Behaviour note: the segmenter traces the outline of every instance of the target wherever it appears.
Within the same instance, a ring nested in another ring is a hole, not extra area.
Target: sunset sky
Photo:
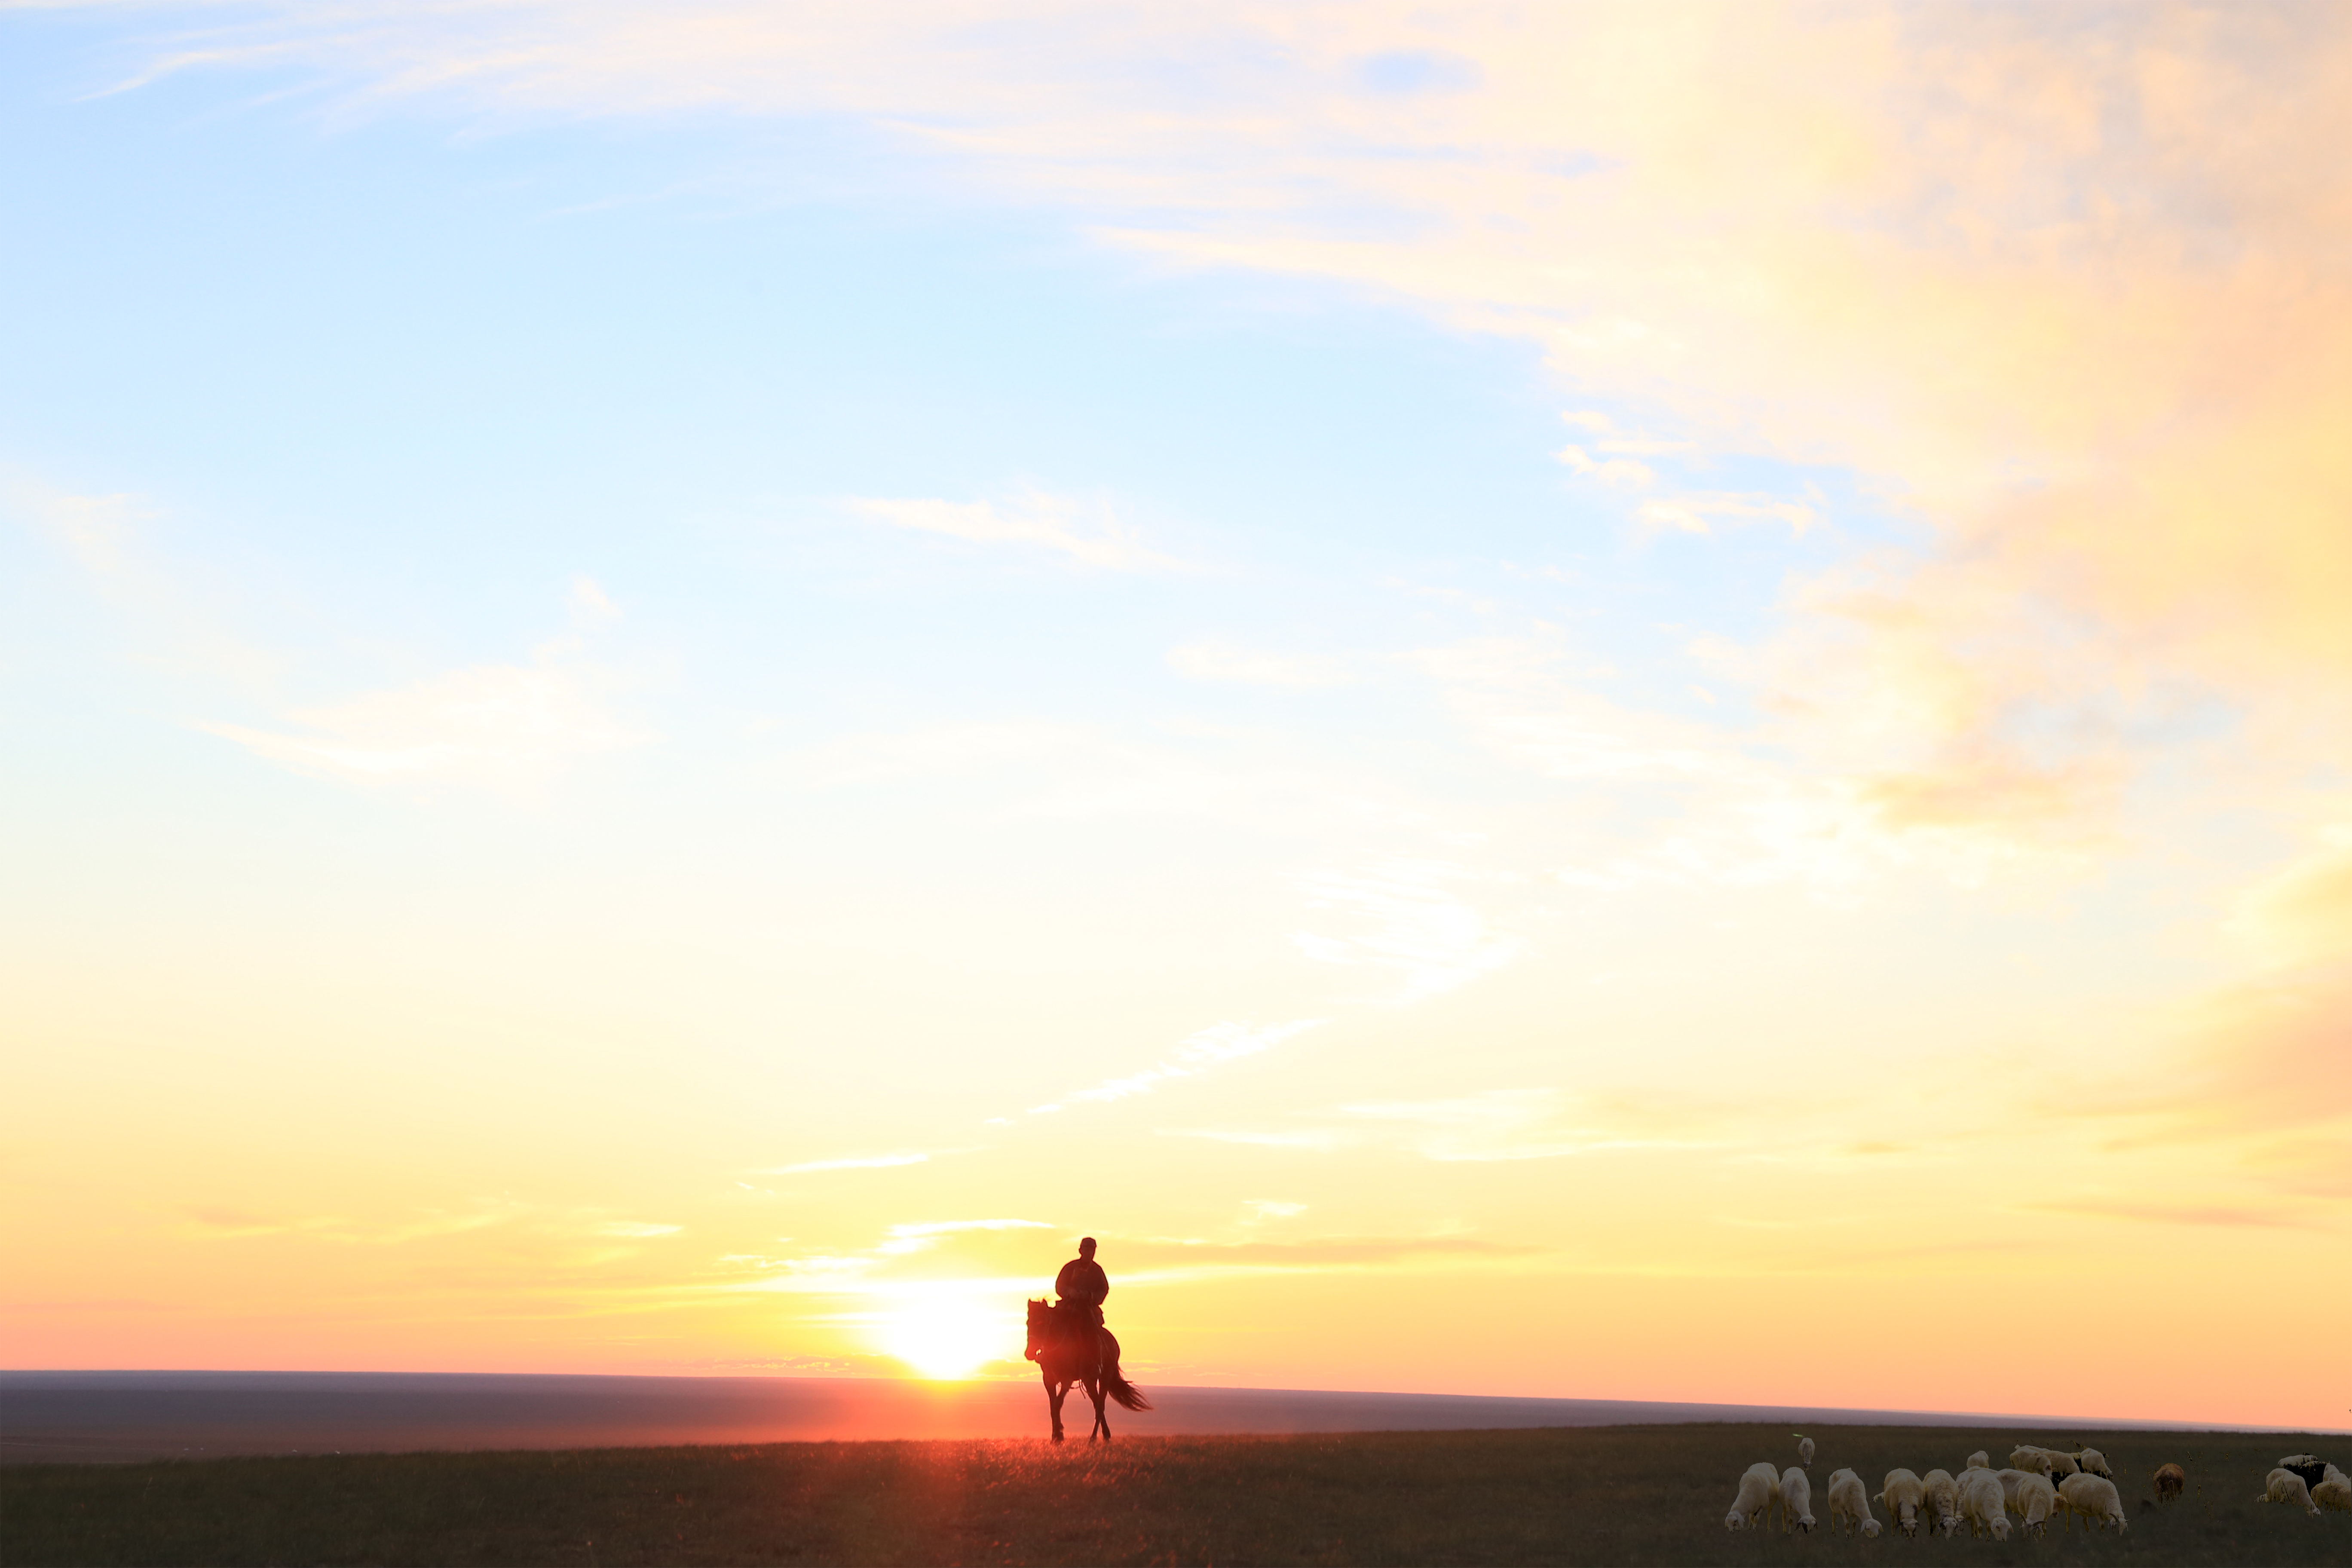
[[[0,0],[0,1363],[11,1366],[1023,1374],[1021,1303],[1092,1233],[1136,1381],[2004,1411],[2345,1427],[2352,1414],[2352,15],[2340,6],[856,4],[479,0],[148,4]]]

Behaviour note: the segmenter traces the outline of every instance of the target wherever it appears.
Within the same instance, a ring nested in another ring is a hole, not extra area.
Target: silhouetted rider
[[[1099,1328],[1104,1323],[1103,1303],[1110,1289],[1106,1271],[1094,1259],[1097,1242],[1089,1236],[1079,1242],[1079,1256],[1065,1264],[1057,1275],[1054,1288],[1060,1300],[1060,1310],[1069,1314],[1072,1323],[1084,1322]]]

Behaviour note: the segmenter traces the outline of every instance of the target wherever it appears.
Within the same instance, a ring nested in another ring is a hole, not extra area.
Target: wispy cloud
[[[1223,1064],[1257,1054],[1324,1023],[1326,1019],[1310,1017],[1275,1024],[1237,1021],[1223,1021],[1185,1038],[1172,1055],[1139,1071],[1074,1091],[1059,1101],[1034,1108],[1033,1113],[1048,1113],[1076,1103],[1107,1103],[1150,1092],[1171,1080],[1188,1079]]]
[[[763,1168],[754,1173],[772,1175],[790,1175],[835,1171],[895,1168],[923,1163],[934,1157],[931,1152],[904,1151],[874,1155],[846,1156],[803,1162],[775,1167]]]
[[[1643,502],[1636,515],[1644,525],[1656,530],[1708,535],[1723,525],[1740,525],[1769,521],[1785,524],[1793,533],[1802,534],[1818,521],[1812,506],[1761,493],[1685,493]]]
[[[1346,684],[1352,677],[1346,661],[1328,656],[1277,652],[1250,648],[1222,641],[1212,640],[1189,644],[1171,649],[1166,658],[1171,669],[1193,679],[1297,689],[1312,689]]]
[[[1032,491],[1008,500],[957,501],[935,499],[852,498],[842,504],[852,514],[879,524],[982,544],[1037,547],[1062,554],[1081,564],[1111,571],[1161,571],[1178,568],[1182,563],[1146,546],[1140,531],[1124,520],[1108,501],[1080,500]]]
[[[294,729],[275,730],[213,721],[197,727],[236,742],[261,757],[304,773],[362,784],[457,784],[507,791],[532,790],[572,760],[645,743],[653,737],[614,716],[593,674],[565,658],[566,648],[549,647],[530,665],[477,667],[289,714]]]
[[[1400,978],[1401,989],[1381,1000],[1401,1006],[1444,994],[1509,963],[1523,948],[1519,938],[1492,930],[1484,912],[1454,889],[1471,876],[1464,868],[1444,862],[1391,860],[1355,872],[1319,872],[1300,879],[1309,908],[1325,913],[1320,929],[1297,931],[1292,939],[1301,952],[1319,963],[1387,970]]]
[[[2032,1211],[2097,1219],[2116,1219],[2152,1224],[2237,1229],[2309,1228],[2308,1218],[2277,1209],[2230,1205],[2086,1199],[2034,1203],[2017,1205]]]
[[[967,1220],[896,1224],[888,1227],[887,1238],[875,1249],[880,1255],[897,1257],[929,1249],[940,1237],[968,1233],[1054,1228],[1048,1223],[1018,1218],[988,1218]]]

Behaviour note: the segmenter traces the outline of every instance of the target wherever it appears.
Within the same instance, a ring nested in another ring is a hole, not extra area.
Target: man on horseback
[[[1119,1342],[1104,1324],[1102,1306],[1109,1289],[1108,1276],[1095,1258],[1097,1241],[1087,1237],[1080,1242],[1079,1256],[1061,1268],[1054,1286],[1058,1303],[1032,1299],[1027,1304],[1027,1344],[1024,1356],[1038,1364],[1047,1396],[1054,1441],[1064,1441],[1063,1403],[1071,1385],[1084,1385],[1095,1415],[1088,1437],[1109,1441],[1110,1430],[1104,1405],[1107,1398],[1131,1411],[1150,1410],[1151,1403],[1122,1374]]]
[[[1110,1289],[1106,1272],[1095,1259],[1097,1242],[1089,1236],[1079,1242],[1079,1256],[1066,1262],[1057,1274],[1054,1288],[1060,1300],[1056,1309],[1073,1339],[1088,1330],[1100,1329],[1104,1324],[1103,1304]]]

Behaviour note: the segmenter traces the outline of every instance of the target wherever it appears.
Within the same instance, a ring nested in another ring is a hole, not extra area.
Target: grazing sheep
[[[1916,1537],[1918,1531],[1925,1488],[1919,1477],[1907,1468],[1899,1468],[1887,1473],[1879,1500],[1888,1510],[1898,1528],[1907,1536]]]
[[[1810,1482],[1804,1469],[1790,1466],[1782,1474],[1780,1480],[1784,1533],[1792,1528],[1800,1531],[1810,1532],[1816,1521],[1811,1509]]]
[[[1965,1462],[1965,1468],[1973,1469],[1991,1469],[1988,1453],[1982,1449],[1969,1455]]]
[[[1994,1472],[1982,1466],[1965,1468],[1957,1487],[1960,1515],[1968,1523],[1973,1537],[1990,1533],[1996,1541],[2006,1542],[2010,1530],[2001,1487]]]
[[[1857,1529],[1864,1538],[1874,1538],[1880,1531],[1879,1522],[1871,1515],[1868,1497],[1857,1473],[1850,1468],[1839,1468],[1829,1477],[1827,1497],[1832,1531],[1843,1529]]]
[[[1993,1472],[2002,1489],[2005,1509],[2011,1512],[2021,1512],[2018,1500],[2020,1484],[2027,1476],[2035,1473],[2011,1468],[2000,1469]]]
[[[2047,1522],[2058,1509],[2056,1491],[2047,1476],[2035,1471],[2024,1471],[2017,1484],[2015,1509],[2022,1521],[2022,1528],[2028,1532],[2038,1536],[2046,1532]]]
[[[1798,1439],[1798,1453],[1800,1465],[1809,1467],[1813,1459],[1816,1449],[1814,1440],[1801,1434],[1793,1434]]]
[[[2300,1477],[2308,1488],[2322,1484],[2328,1463],[2316,1455],[2301,1454],[2287,1457],[2278,1461],[2278,1467],[2291,1471]]]
[[[2178,1463],[2168,1463],[2155,1471],[2154,1483],[2159,1503],[2175,1500],[2183,1495],[2186,1481],[2185,1471]]]
[[[2308,1490],[2315,1505],[2341,1511],[2352,1511],[2352,1479],[2331,1463],[2325,1467],[2321,1482]]]
[[[2265,1492],[2254,1501],[2301,1506],[2307,1513],[2316,1516],[2320,1512],[2301,1476],[2292,1469],[2282,1467],[2273,1469],[2267,1476]]]
[[[2105,1478],[2111,1480],[2115,1479],[2106,1460],[2098,1450],[2084,1447],[2076,1454],[2075,1458],[2081,1472]]]
[[[1936,1526],[1948,1536],[1955,1532],[1959,1522],[1958,1486],[1950,1473],[1939,1468],[1930,1470],[1921,1480],[1924,1496],[1934,1510]]]
[[[2055,1479],[2078,1472],[2079,1467],[2074,1456],[2057,1450],[2032,1446],[2019,1446],[2010,1456],[2011,1467],[2050,1476]]]
[[[1779,1500],[1779,1473],[1768,1461],[1759,1461],[1743,1473],[1734,1504],[1725,1518],[1726,1529],[1732,1530],[1760,1528],[1762,1519]]]
[[[2114,1481],[2102,1477],[2080,1473],[2067,1477],[2057,1488],[2063,1507],[2071,1514],[2080,1514],[2092,1528],[2112,1523],[2119,1533],[2128,1529],[2127,1520]]]

